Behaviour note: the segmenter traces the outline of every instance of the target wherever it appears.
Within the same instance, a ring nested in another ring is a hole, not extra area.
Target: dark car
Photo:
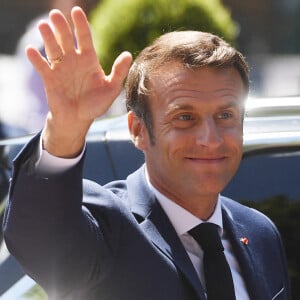
[[[274,221],[282,235],[288,259],[289,272],[292,288],[293,299],[300,299],[300,178],[299,174],[300,162],[300,97],[285,97],[287,98],[248,99],[244,127],[244,154],[239,170],[228,187],[224,190],[222,194],[264,212]],[[118,117],[96,121],[90,129],[87,140],[87,152],[84,170],[84,176],[103,184],[112,180],[124,178],[144,162],[143,154],[131,143],[127,127],[126,115]],[[25,275],[18,264],[6,249],[1,232],[0,265],[0,299],[46,299],[45,295],[32,279]],[[24,137],[0,141],[1,164],[0,169],[0,182],[1,186],[0,195],[0,215],[2,219],[6,200],[12,159],[31,137]]]

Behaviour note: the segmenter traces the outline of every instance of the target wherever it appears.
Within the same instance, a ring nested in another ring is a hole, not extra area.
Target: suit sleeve
[[[18,156],[14,162],[13,174],[10,189],[9,200],[6,208],[4,222],[4,236],[8,249],[17,259],[23,267],[25,271],[45,289],[49,295],[63,295],[68,293],[74,286],[79,288],[93,285],[105,275],[110,267],[112,262],[113,249],[117,248],[117,243],[120,227],[116,211],[107,209],[104,204],[101,212],[103,216],[102,220],[96,220],[89,210],[82,206],[83,191],[82,176],[82,169],[83,161],[67,171],[47,178],[36,175],[34,171],[32,160],[39,138],[35,137]],[[101,197],[102,192],[103,198],[110,202],[110,197],[103,192],[104,188],[92,183],[93,192],[89,192],[95,197]],[[105,222],[113,217],[114,222]]]

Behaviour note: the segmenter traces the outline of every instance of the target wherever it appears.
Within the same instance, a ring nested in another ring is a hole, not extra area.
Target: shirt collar
[[[179,236],[180,236],[196,226],[204,222],[204,221],[194,215],[158,191],[151,183],[148,176],[147,171],[146,172],[146,176],[148,185],[155,195],[162,208],[168,217],[171,223]],[[206,222],[210,222],[215,224],[219,226],[221,236],[223,232],[223,227],[221,205],[221,198],[219,194],[215,209],[212,215]]]

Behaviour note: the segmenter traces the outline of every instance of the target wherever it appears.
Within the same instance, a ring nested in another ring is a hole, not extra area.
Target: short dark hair
[[[244,84],[246,95],[249,91],[249,68],[242,54],[221,38],[211,33],[196,31],[175,31],[164,34],[157,39],[149,46],[142,50],[135,60],[129,72],[125,86],[126,92],[126,107],[128,111],[133,111],[144,123],[149,133],[152,143],[154,140],[152,118],[147,99],[149,94],[147,87],[149,80],[153,74],[160,67],[170,62],[177,61],[188,68],[194,69],[206,66],[210,66],[218,68],[233,67],[238,71]]]

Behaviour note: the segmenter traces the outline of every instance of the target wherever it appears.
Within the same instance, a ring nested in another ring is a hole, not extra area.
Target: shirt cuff
[[[39,148],[37,152],[37,159],[35,164],[35,168],[36,172],[40,175],[46,176],[58,174],[62,173],[70,169],[78,163],[81,159],[84,153],[86,147],[86,143],[82,151],[77,157],[73,158],[63,158],[57,157],[51,154],[44,149],[43,148],[42,139],[42,135],[41,134],[39,144]]]

